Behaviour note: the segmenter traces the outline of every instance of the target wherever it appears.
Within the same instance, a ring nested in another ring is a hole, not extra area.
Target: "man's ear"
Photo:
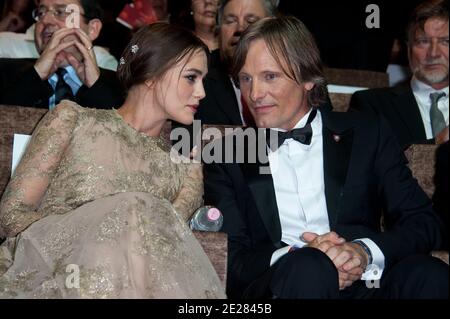
[[[302,85],[304,85],[305,90],[310,91],[312,90],[315,85],[313,82],[306,82]]]
[[[98,19],[93,19],[89,21],[88,26],[88,31],[87,33],[92,42],[93,41],[98,38],[99,35],[103,26],[101,21]]]

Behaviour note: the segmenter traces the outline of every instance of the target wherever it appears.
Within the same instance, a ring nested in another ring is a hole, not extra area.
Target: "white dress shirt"
[[[430,96],[431,93],[439,92],[443,92],[447,95],[439,99],[437,107],[443,113],[445,121],[447,126],[449,125],[449,86],[441,90],[436,90],[414,77],[411,80],[411,87],[420,111],[420,112],[424,126],[427,139],[430,139],[434,137],[432,131],[430,116],[431,101]]]
[[[310,145],[305,145],[292,139],[287,139],[274,153],[268,148],[269,159],[273,180],[282,233],[282,241],[290,245],[273,252],[270,265],[274,263],[294,246],[302,247],[307,244],[301,240],[300,236],[305,232],[310,232],[322,235],[330,231],[325,193],[323,154],[322,120],[320,111],[317,111],[317,115],[311,123],[313,134]],[[373,263],[380,271],[375,275],[367,270],[363,275],[364,280],[376,280],[380,278],[384,265],[384,255],[376,244],[371,239],[361,239],[370,249],[373,259]],[[295,128],[304,127],[311,111],[296,124]]]

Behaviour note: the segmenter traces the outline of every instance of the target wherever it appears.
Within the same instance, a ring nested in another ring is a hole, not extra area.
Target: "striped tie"
[[[64,69],[62,68],[58,68],[56,72],[57,76],[58,76],[58,80],[55,87],[55,105],[59,104],[61,100],[66,99],[70,100],[74,100],[74,97],[71,89],[69,85],[65,82],[64,77],[64,75],[68,72]]]
[[[446,126],[445,118],[444,117],[443,113],[439,110],[438,106],[438,102],[440,98],[441,98],[447,95],[443,92],[436,92],[430,94],[431,104],[430,113],[430,117],[432,129],[433,137],[437,137],[435,136],[442,131]]]

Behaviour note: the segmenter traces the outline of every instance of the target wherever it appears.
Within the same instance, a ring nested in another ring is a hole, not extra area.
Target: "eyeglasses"
[[[34,20],[38,22],[42,20],[47,14],[47,13],[51,13],[54,18],[60,21],[65,21],[68,16],[77,11],[81,16],[86,17],[85,15],[81,13],[79,9],[77,10],[71,8],[67,5],[63,5],[50,9],[43,6],[36,8],[32,11],[32,16]]]

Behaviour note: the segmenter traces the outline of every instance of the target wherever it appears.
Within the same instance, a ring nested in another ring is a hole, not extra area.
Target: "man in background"
[[[448,1],[442,0],[429,0],[418,6],[413,13],[407,29],[409,62],[413,77],[409,83],[391,88],[374,89],[357,92],[353,95],[350,108],[358,110],[373,112],[383,115],[387,120],[398,137],[400,144],[404,147],[414,143],[441,143],[448,139],[449,109],[448,89],[449,73],[448,67],[449,61],[449,36]]]
[[[33,15],[36,21],[35,32],[35,43],[37,51],[40,55],[38,59],[0,59],[0,104],[5,104],[47,108],[52,108],[63,99],[73,100],[84,107],[106,108],[119,107],[123,101],[123,94],[114,72],[99,68],[93,50],[93,42],[98,36],[102,28],[102,11],[95,0],[39,0]]]

